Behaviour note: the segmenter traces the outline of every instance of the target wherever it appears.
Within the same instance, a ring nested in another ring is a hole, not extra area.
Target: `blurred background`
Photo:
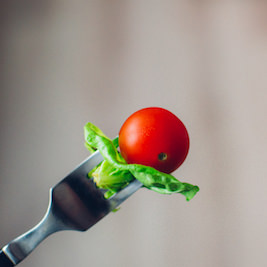
[[[200,191],[193,200],[187,203],[182,195],[164,196],[142,188],[123,204],[119,212],[111,214],[85,233],[71,232],[60,232],[46,239],[20,266],[93,266],[97,267],[110,266],[185,267],[266,266],[267,232],[267,215],[266,211],[267,195],[267,126],[266,122],[267,104],[267,1],[173,1],[81,1],[60,0],[18,1],[1,1],[0,9],[0,177],[0,247],[39,222],[47,209],[49,188],[60,180],[89,154],[84,146],[83,127],[87,121],[95,123],[110,137],[116,136],[124,120],[132,113],[141,108],[151,106],[161,106],[175,113],[187,126],[192,141],[187,161],[173,175],[180,180],[199,185]]]

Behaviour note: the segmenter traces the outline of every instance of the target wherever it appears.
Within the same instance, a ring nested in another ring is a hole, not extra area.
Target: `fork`
[[[124,201],[135,192],[142,187],[142,183],[137,180],[133,180],[130,184],[108,199],[104,199],[104,191],[97,188],[92,180],[88,178],[88,173],[103,160],[102,155],[97,151],[90,156],[60,182],[50,189],[49,194],[49,203],[47,211],[42,220],[34,227],[25,233],[15,239],[3,247],[0,251],[0,267],[8,267],[15,266],[28,256],[38,245],[41,242],[50,235],[56,232],[64,230],[68,230],[85,231],[91,227],[111,211],[115,209]]]

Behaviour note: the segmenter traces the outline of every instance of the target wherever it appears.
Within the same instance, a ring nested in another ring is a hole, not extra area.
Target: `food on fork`
[[[118,138],[112,141],[97,127],[89,122],[84,126],[85,140],[85,144],[89,151],[93,152],[97,150],[102,154],[104,160],[91,171],[88,176],[93,179],[97,187],[101,188],[106,190],[105,196],[107,199],[126,186],[135,179],[139,180],[146,188],[162,194],[166,194],[179,193],[185,196],[187,201],[191,200],[199,190],[199,187],[188,183],[181,182],[174,177],[170,173],[177,169],[184,161],[188,153],[189,147],[189,138],[188,133],[182,121],[169,111],[165,109],[157,107],[148,107],[140,110],[134,113],[125,121],[120,130]]]

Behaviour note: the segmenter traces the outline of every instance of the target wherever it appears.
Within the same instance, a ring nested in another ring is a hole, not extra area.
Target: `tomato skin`
[[[119,145],[121,153],[127,163],[131,164],[132,163],[140,164],[152,167],[162,172],[170,173],[177,169],[184,161],[188,153],[189,147],[189,135],[184,125],[179,118],[169,111],[165,109],[157,107],[148,107],[140,110],[132,114],[123,124],[119,132]]]

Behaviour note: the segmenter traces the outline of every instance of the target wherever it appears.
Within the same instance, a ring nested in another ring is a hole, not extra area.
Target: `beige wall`
[[[52,236],[39,246],[20,266],[92,266],[97,267],[110,266],[185,267],[266,266],[267,234],[267,216],[266,212],[267,194],[267,127],[266,123],[267,101],[267,5],[265,1],[60,1],[7,1],[9,5],[1,4],[1,37],[0,157],[0,247],[37,223],[44,213],[47,205],[48,189],[66,174],[88,154],[83,145],[83,125],[88,121],[95,123],[110,137],[115,136],[126,117],[139,108],[150,106],[162,106],[172,111],[182,119],[188,128],[191,139],[190,154],[181,168],[174,173],[178,179],[198,184],[201,189],[198,195],[188,204],[181,195],[164,196],[142,189],[125,203],[119,212],[110,215],[86,233],[64,232]]]

